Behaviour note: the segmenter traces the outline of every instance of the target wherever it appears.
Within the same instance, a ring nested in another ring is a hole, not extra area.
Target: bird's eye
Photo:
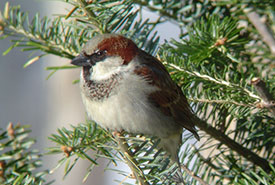
[[[94,62],[98,62],[104,60],[106,57],[106,52],[107,54],[106,50],[99,50],[95,52],[90,56],[90,59]]]
[[[100,50],[94,53],[98,56],[101,56],[106,54],[106,50]]]

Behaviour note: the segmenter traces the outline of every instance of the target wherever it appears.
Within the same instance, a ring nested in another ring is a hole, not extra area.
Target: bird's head
[[[80,55],[79,55],[72,60],[71,64],[79,66],[83,66],[83,69],[88,69],[93,72],[91,72],[91,78],[97,79],[98,78],[102,79],[103,78],[109,78],[107,77],[117,72],[129,64],[134,59],[138,52],[138,48],[135,43],[131,40],[123,36],[115,34],[103,34],[94,37],[89,41],[85,45]]]

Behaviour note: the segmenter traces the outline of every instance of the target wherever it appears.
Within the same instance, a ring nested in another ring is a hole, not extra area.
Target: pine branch
[[[71,45],[67,42],[62,42],[60,41],[68,39],[72,36],[70,28],[65,28],[65,26],[60,19],[61,18],[56,18],[52,21],[46,17],[40,19],[37,13],[30,24],[29,21],[28,13],[21,12],[20,7],[9,7],[9,3],[7,1],[3,15],[0,11],[0,25],[2,29],[4,35],[16,37],[16,39],[12,40],[13,44],[8,50],[3,53],[6,54],[11,51],[15,47],[24,47],[23,51],[38,50],[43,51],[48,54],[50,53],[53,54],[68,58],[73,58],[73,56],[77,54],[75,47]],[[25,64],[27,66],[29,62],[29,64],[34,62],[43,56],[46,54],[44,54],[37,57],[35,57]]]
[[[232,104],[245,107],[254,107],[256,108],[257,106],[253,104],[245,104],[234,101],[226,100],[217,100],[201,99],[197,99],[189,98],[189,102],[190,101],[197,103],[203,103],[218,104]]]
[[[151,11],[155,12],[159,12],[161,16],[163,16],[167,17],[171,19],[177,20],[177,16],[174,15],[166,11],[168,9],[160,8],[156,8],[155,6],[151,6],[149,2],[149,1],[136,0],[132,1],[136,4],[140,5],[141,7],[143,6],[147,8]]]
[[[264,107],[268,109],[269,109],[273,116],[274,118],[275,116],[275,100],[269,92],[264,81],[259,78],[253,78],[251,81],[252,85],[254,85],[256,90],[261,98],[262,98],[262,103],[260,107]]]
[[[254,11],[250,11],[248,10],[247,9],[246,14],[249,20],[255,27],[263,39],[263,40],[268,46],[269,47],[272,54],[275,54],[275,41],[274,36],[269,30],[265,24],[260,20],[260,18],[259,14]]]
[[[176,2],[164,0],[155,1],[143,0],[133,0],[134,3],[140,6],[140,8],[145,8],[150,11],[154,13],[157,13],[160,18],[165,19],[170,22],[178,25],[183,32],[182,25],[190,24],[194,23],[197,18],[204,16],[205,13],[207,13],[206,9],[207,10],[211,4],[211,2],[207,1],[194,1],[190,0],[182,1],[176,1]]]
[[[10,8],[7,3],[0,21],[0,33],[4,34],[1,38],[17,36],[13,44],[4,54],[8,53],[13,47],[23,47],[23,51],[36,50],[44,51],[44,54],[35,57],[25,64],[25,68],[47,54],[53,54],[67,58],[71,58],[80,52],[81,45],[98,33],[114,32],[123,34],[136,42],[138,46],[151,53],[155,53],[159,39],[158,34],[152,32],[159,24],[169,21],[177,21],[178,25],[194,24],[188,34],[189,41],[185,41],[176,43],[172,41],[178,48],[166,51],[168,57],[175,57],[175,62],[168,59],[166,64],[173,73],[172,77],[177,79],[187,78],[179,83],[187,86],[188,95],[194,97],[191,101],[200,103],[198,112],[208,120],[215,120],[217,125],[223,124],[224,131],[219,130],[205,121],[197,120],[197,126],[207,134],[207,140],[197,149],[191,148],[186,142],[189,137],[183,138],[185,148],[182,161],[188,160],[185,167],[186,182],[191,184],[208,182],[221,184],[226,180],[233,184],[237,182],[272,183],[274,175],[274,169],[271,164],[274,158],[274,148],[272,124],[272,119],[261,109],[256,108],[268,108],[272,113],[274,106],[272,99],[267,95],[263,85],[255,83],[256,94],[244,80],[259,76],[258,71],[271,71],[269,64],[262,64],[262,69],[258,70],[255,63],[250,62],[255,55],[246,47],[249,37],[239,37],[238,21],[243,9],[237,13],[233,9],[239,7],[238,2],[225,1],[221,2],[207,1],[145,1],[141,0],[125,1],[106,1],[66,0],[66,2],[74,6],[67,14],[50,20],[46,18],[39,19],[38,13],[32,21],[28,21],[28,16],[17,7]],[[162,151],[157,148],[158,142],[155,138],[140,139],[134,136],[116,138],[115,142],[110,134],[93,124],[77,125],[73,130],[59,129],[57,134],[50,138],[59,146],[51,148],[50,153],[63,153],[63,157],[59,162],[57,167],[73,159],[73,163],[65,168],[65,176],[69,173],[80,158],[86,159],[91,164],[84,178],[85,180],[92,171],[93,166],[97,164],[97,159],[103,157],[114,163],[122,158],[117,154],[120,153],[132,171],[136,179],[142,184],[167,185],[172,183],[169,178],[174,171],[173,166],[169,166],[169,160]],[[141,21],[141,9],[133,8],[134,3],[160,15],[155,23],[149,20]],[[251,31],[251,24],[246,31],[253,32],[254,42],[261,41],[263,32],[255,26],[257,30]],[[256,49],[262,59],[268,58],[273,59],[262,47],[257,45]],[[0,160],[0,179],[7,172],[6,163]],[[47,67],[54,72],[63,69],[71,69],[72,67],[66,65],[62,66]],[[206,160],[198,153],[210,149],[209,156]],[[91,150],[96,151],[95,156],[90,156],[86,153]],[[230,134],[234,133],[234,139],[224,134],[227,130]],[[231,124],[236,122],[236,129],[228,129]],[[269,25],[274,26],[272,19],[267,17]],[[194,23],[194,19],[204,17],[198,23]],[[254,104],[261,101],[263,107]],[[244,6],[248,6],[251,1],[247,0]],[[210,16],[213,12],[221,16]],[[128,177],[128,172],[120,172]],[[228,19],[227,15],[236,15]],[[274,89],[271,83],[270,92]],[[16,156],[22,159],[22,154]]]
[[[235,141],[223,133],[219,131],[204,121],[200,119],[196,118],[196,126],[197,126],[202,130],[204,131],[212,137],[224,144],[228,147],[236,152],[248,160],[252,163],[262,168],[267,171],[270,171],[271,169],[268,161],[265,159],[259,156],[250,150],[246,148],[239,144]]]
[[[126,141],[119,133],[115,133],[114,135],[119,147],[123,157],[126,162],[132,171],[136,179],[139,183],[141,185],[149,185],[143,172],[138,166],[138,162],[134,159],[134,154],[128,149],[130,148]]]
[[[96,15],[91,9],[86,6],[90,4],[88,3],[84,0],[77,0],[77,2],[79,6],[83,11],[84,12],[86,13],[83,15],[88,17],[88,19],[97,30],[97,32],[102,33],[106,33],[107,31],[102,29],[102,26],[100,22],[96,19]],[[69,17],[68,15],[67,17]]]
[[[203,179],[198,176],[192,171],[189,169],[188,168],[188,167],[183,164],[181,164],[181,168],[191,176],[195,179],[202,185],[208,185],[208,183],[206,183]]]
[[[0,157],[0,184],[4,185],[17,184],[43,184],[47,185],[52,183],[50,182],[46,183],[45,177],[48,173],[47,170],[39,172],[41,165],[42,165],[41,160],[42,155],[37,152],[37,150],[33,149],[33,145],[36,141],[32,138],[29,137],[28,133],[31,132],[28,125],[19,125],[21,124],[14,125],[13,123],[9,123],[6,130],[4,132],[0,127],[0,152],[1,150]]]
[[[233,88],[240,90],[244,92],[249,96],[257,101],[261,99],[262,98],[247,89],[240,86],[236,84],[226,81],[222,79],[215,78],[205,74],[201,74],[198,72],[194,71],[190,71],[182,68],[176,65],[171,63],[164,62],[162,63],[166,64],[166,65],[178,70],[186,73],[190,75],[198,77],[208,81],[214,82],[216,84]]]

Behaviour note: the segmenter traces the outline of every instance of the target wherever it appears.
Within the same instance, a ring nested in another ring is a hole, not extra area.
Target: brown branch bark
[[[149,183],[147,182],[142,170],[137,167],[139,166],[135,165],[139,163],[133,158],[134,154],[129,149],[129,147],[125,139],[121,137],[119,133],[114,133],[116,134],[113,134],[117,142],[119,147],[122,154],[121,154],[124,159],[125,160],[127,164],[130,168],[139,184],[140,185],[149,185]]]
[[[245,158],[249,161],[258,166],[259,166],[266,171],[271,171],[268,161],[261,157],[256,154],[248,149],[244,147],[229,137],[220,131],[219,131],[204,121],[198,118],[196,118],[196,126],[197,126],[211,136],[225,145]]]
[[[186,166],[183,164],[181,164],[181,168],[191,176],[195,179],[202,185],[210,185],[207,183],[202,179],[198,176]]]
[[[262,99],[263,100],[262,105],[262,107],[267,108],[272,114],[274,118],[275,116],[275,101],[271,93],[269,93],[268,88],[267,90],[266,83],[264,81],[259,78],[253,78],[251,81],[251,83],[255,88],[258,94]]]
[[[268,46],[270,49],[271,53],[275,54],[275,40],[272,33],[271,34],[268,28],[261,20],[259,14],[256,14],[258,13],[252,11],[247,13],[247,16],[249,20],[254,26],[258,31],[261,36],[262,36],[263,40]]]

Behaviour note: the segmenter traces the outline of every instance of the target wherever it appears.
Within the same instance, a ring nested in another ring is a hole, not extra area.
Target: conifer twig
[[[275,40],[272,34],[264,23],[260,20],[260,16],[254,11],[250,12],[249,12],[246,14],[249,20],[255,27],[261,36],[262,36],[263,40],[268,46],[269,47],[272,54],[275,54]]]
[[[157,8],[153,6],[151,6],[149,2],[146,1],[134,0],[134,3],[147,8],[151,11],[154,12],[159,12],[160,14],[161,15],[167,17],[171,19],[176,20],[178,19],[177,16],[173,15],[165,10],[166,9],[161,8]]]
[[[198,176],[192,171],[189,169],[188,168],[188,167],[183,164],[181,164],[181,168],[191,176],[195,179],[202,185],[208,185],[208,183],[207,183],[202,179]]]
[[[96,28],[98,32],[103,33],[101,28],[101,24],[96,20],[96,14],[94,12],[87,8],[88,3],[86,1],[82,0],[77,0],[78,3],[80,8],[81,8],[88,18],[88,20],[92,22],[92,25]]]
[[[199,72],[193,71],[189,71],[178,66],[174,64],[170,63],[164,62],[164,64],[168,65],[173,68],[186,73],[190,75],[199,77],[215,83],[221,85],[222,85],[233,88],[239,89],[243,91],[249,95],[251,97],[255,99],[260,100],[261,98],[257,95],[247,89],[240,86],[221,79],[214,78],[208,75],[204,74],[200,74]]]
[[[265,105],[264,107],[270,110],[270,111],[275,118],[275,101],[271,94],[269,92],[264,81],[259,78],[253,78],[251,81],[251,83],[255,88],[260,97],[262,98],[263,102],[261,102]]]
[[[134,154],[129,150],[129,146],[124,138],[121,137],[119,132],[118,134],[117,132],[113,134],[117,142],[123,157],[130,168],[132,170],[133,174],[140,185],[149,185],[149,184],[146,180],[145,176],[143,173],[143,171],[135,164],[138,164],[136,160],[133,158]]]
[[[249,107],[256,107],[256,106],[252,104],[248,104],[240,103],[235,101],[225,100],[217,100],[201,99],[196,99],[190,98],[189,100],[193,102],[209,103],[224,104],[232,104],[240,106]]]
[[[5,27],[4,33],[5,31],[6,30],[11,31],[23,37],[25,37],[29,39],[29,40],[33,40],[39,42],[41,48],[43,47],[47,54],[50,51],[57,50],[61,50],[58,52],[62,53],[62,52],[68,56],[65,57],[70,58],[70,56],[73,56],[78,54],[74,51],[64,47],[63,45],[59,44],[59,45],[57,44],[53,41],[49,39],[47,40],[45,40],[38,36],[33,34],[27,30],[26,30],[23,28],[14,27],[14,26],[10,24],[6,26]]]
[[[196,126],[197,126],[202,130],[204,131],[212,137],[224,144],[229,148],[233,150],[245,158],[249,161],[256,165],[261,167],[262,168],[267,171],[270,171],[270,167],[268,161],[265,159],[257,155],[257,154],[246,148],[241,145],[226,135],[210,125],[206,122],[198,118],[194,118],[197,120],[195,120]]]

